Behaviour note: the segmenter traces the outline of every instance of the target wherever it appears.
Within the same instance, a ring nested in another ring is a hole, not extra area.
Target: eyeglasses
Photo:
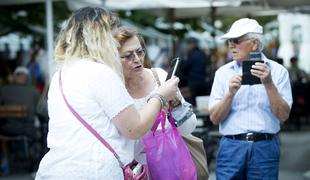
[[[137,54],[138,58],[143,58],[145,55],[146,51],[143,47],[142,49],[138,49],[134,51],[128,52],[128,54],[120,57],[128,61],[133,61],[136,57]]]
[[[246,38],[240,37],[238,38],[232,38],[227,40],[228,43],[239,44],[244,41],[248,40],[251,38]]]

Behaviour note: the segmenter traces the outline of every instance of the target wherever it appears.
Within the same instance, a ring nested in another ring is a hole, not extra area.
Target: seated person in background
[[[154,92],[158,87],[158,83],[156,78],[156,74],[158,75],[158,79],[161,85],[165,81],[167,74],[164,70],[160,68],[156,68],[152,69],[144,67],[146,54],[145,44],[143,39],[136,30],[125,27],[120,27],[115,37],[120,44],[119,50],[124,76],[126,88],[129,93],[133,98],[135,102],[135,106],[140,109],[146,104],[148,99]],[[192,114],[183,124],[178,127],[181,135],[188,135],[193,132],[196,126],[197,120],[195,114]],[[135,152],[136,160],[142,163],[146,163],[146,162],[143,144],[138,141],[135,147]],[[184,102],[184,98],[180,95],[180,100]],[[178,103],[173,101],[173,104]],[[166,125],[170,123],[167,122]]]
[[[34,116],[36,112],[36,107],[38,103],[40,96],[39,92],[33,87],[29,85],[29,80],[28,82],[29,75],[29,71],[24,67],[17,67],[13,74],[13,83],[2,87],[0,90],[0,99],[2,100],[2,104],[7,105],[20,105],[25,106],[27,111],[27,115],[26,119],[22,120],[11,118],[5,122],[0,125],[1,133],[7,133],[13,135],[23,135],[32,136],[34,135],[33,131],[34,125]]]
[[[28,138],[33,138],[37,137],[35,132],[34,117],[36,111],[36,107],[40,97],[39,92],[33,87],[28,84],[29,73],[26,67],[17,67],[13,74],[13,84],[8,85],[4,86],[0,89],[0,98],[3,105],[14,105],[21,106],[25,107],[26,112],[25,117],[12,117],[6,118],[1,121],[0,128],[0,135],[11,136],[16,136],[20,135],[30,137]],[[5,175],[9,174],[9,148],[7,142],[2,140],[1,145],[1,149],[3,156],[1,160],[1,164],[0,169],[1,174]]]

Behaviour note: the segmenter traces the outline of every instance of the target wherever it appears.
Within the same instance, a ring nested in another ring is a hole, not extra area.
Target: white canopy
[[[86,6],[104,6],[113,10],[143,10],[162,16],[167,16],[167,9],[173,9],[175,18],[194,17],[209,16],[211,7],[217,7],[216,14],[225,15],[236,15],[240,16],[251,15],[274,15],[291,10],[303,12],[310,12],[310,0],[263,0],[265,1],[259,0],[64,0],[67,2],[69,9],[74,10]],[[46,3],[47,38],[48,48],[48,58],[50,62],[52,58],[53,37],[52,16],[52,2],[61,0],[0,0],[0,6],[44,2]],[[304,54],[309,47],[309,38],[305,37],[307,40],[302,46],[301,58],[302,59],[309,55]],[[304,24],[304,30],[308,31],[309,23]],[[303,19],[308,21],[308,17]]]
[[[147,0],[127,0],[125,4],[123,0],[106,0],[105,5],[107,8],[119,10],[124,10],[145,9],[152,9],[167,8],[171,8],[175,9],[182,8],[186,9],[191,8],[202,8],[214,6],[214,7],[227,6],[232,6],[232,5],[236,6],[240,5],[241,1],[239,0],[234,1],[228,0],[175,0],[151,0],[153,1]]]
[[[167,16],[168,12],[168,9],[173,9],[173,18],[181,18],[200,17],[204,16],[207,17],[210,13],[210,7],[223,7],[232,6],[236,7],[241,5],[241,0],[235,0],[234,1],[228,0],[150,0],[127,0],[128,4],[120,2],[123,0],[108,0],[104,3],[106,7],[113,10],[144,10],[150,13],[160,16]]]

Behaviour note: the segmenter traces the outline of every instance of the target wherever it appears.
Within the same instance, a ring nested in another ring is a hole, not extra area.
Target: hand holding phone
[[[173,61],[172,59],[172,62],[169,68],[168,74],[166,78],[166,82],[168,80],[173,76],[174,76],[177,71],[178,71],[179,67],[179,62],[180,60],[178,56],[177,59],[176,57]]]

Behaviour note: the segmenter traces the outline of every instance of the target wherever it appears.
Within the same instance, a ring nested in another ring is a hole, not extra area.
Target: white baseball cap
[[[220,38],[224,39],[237,38],[251,32],[256,33],[263,34],[263,30],[262,26],[260,26],[256,20],[247,18],[243,18],[234,22],[231,27],[229,31]]]

